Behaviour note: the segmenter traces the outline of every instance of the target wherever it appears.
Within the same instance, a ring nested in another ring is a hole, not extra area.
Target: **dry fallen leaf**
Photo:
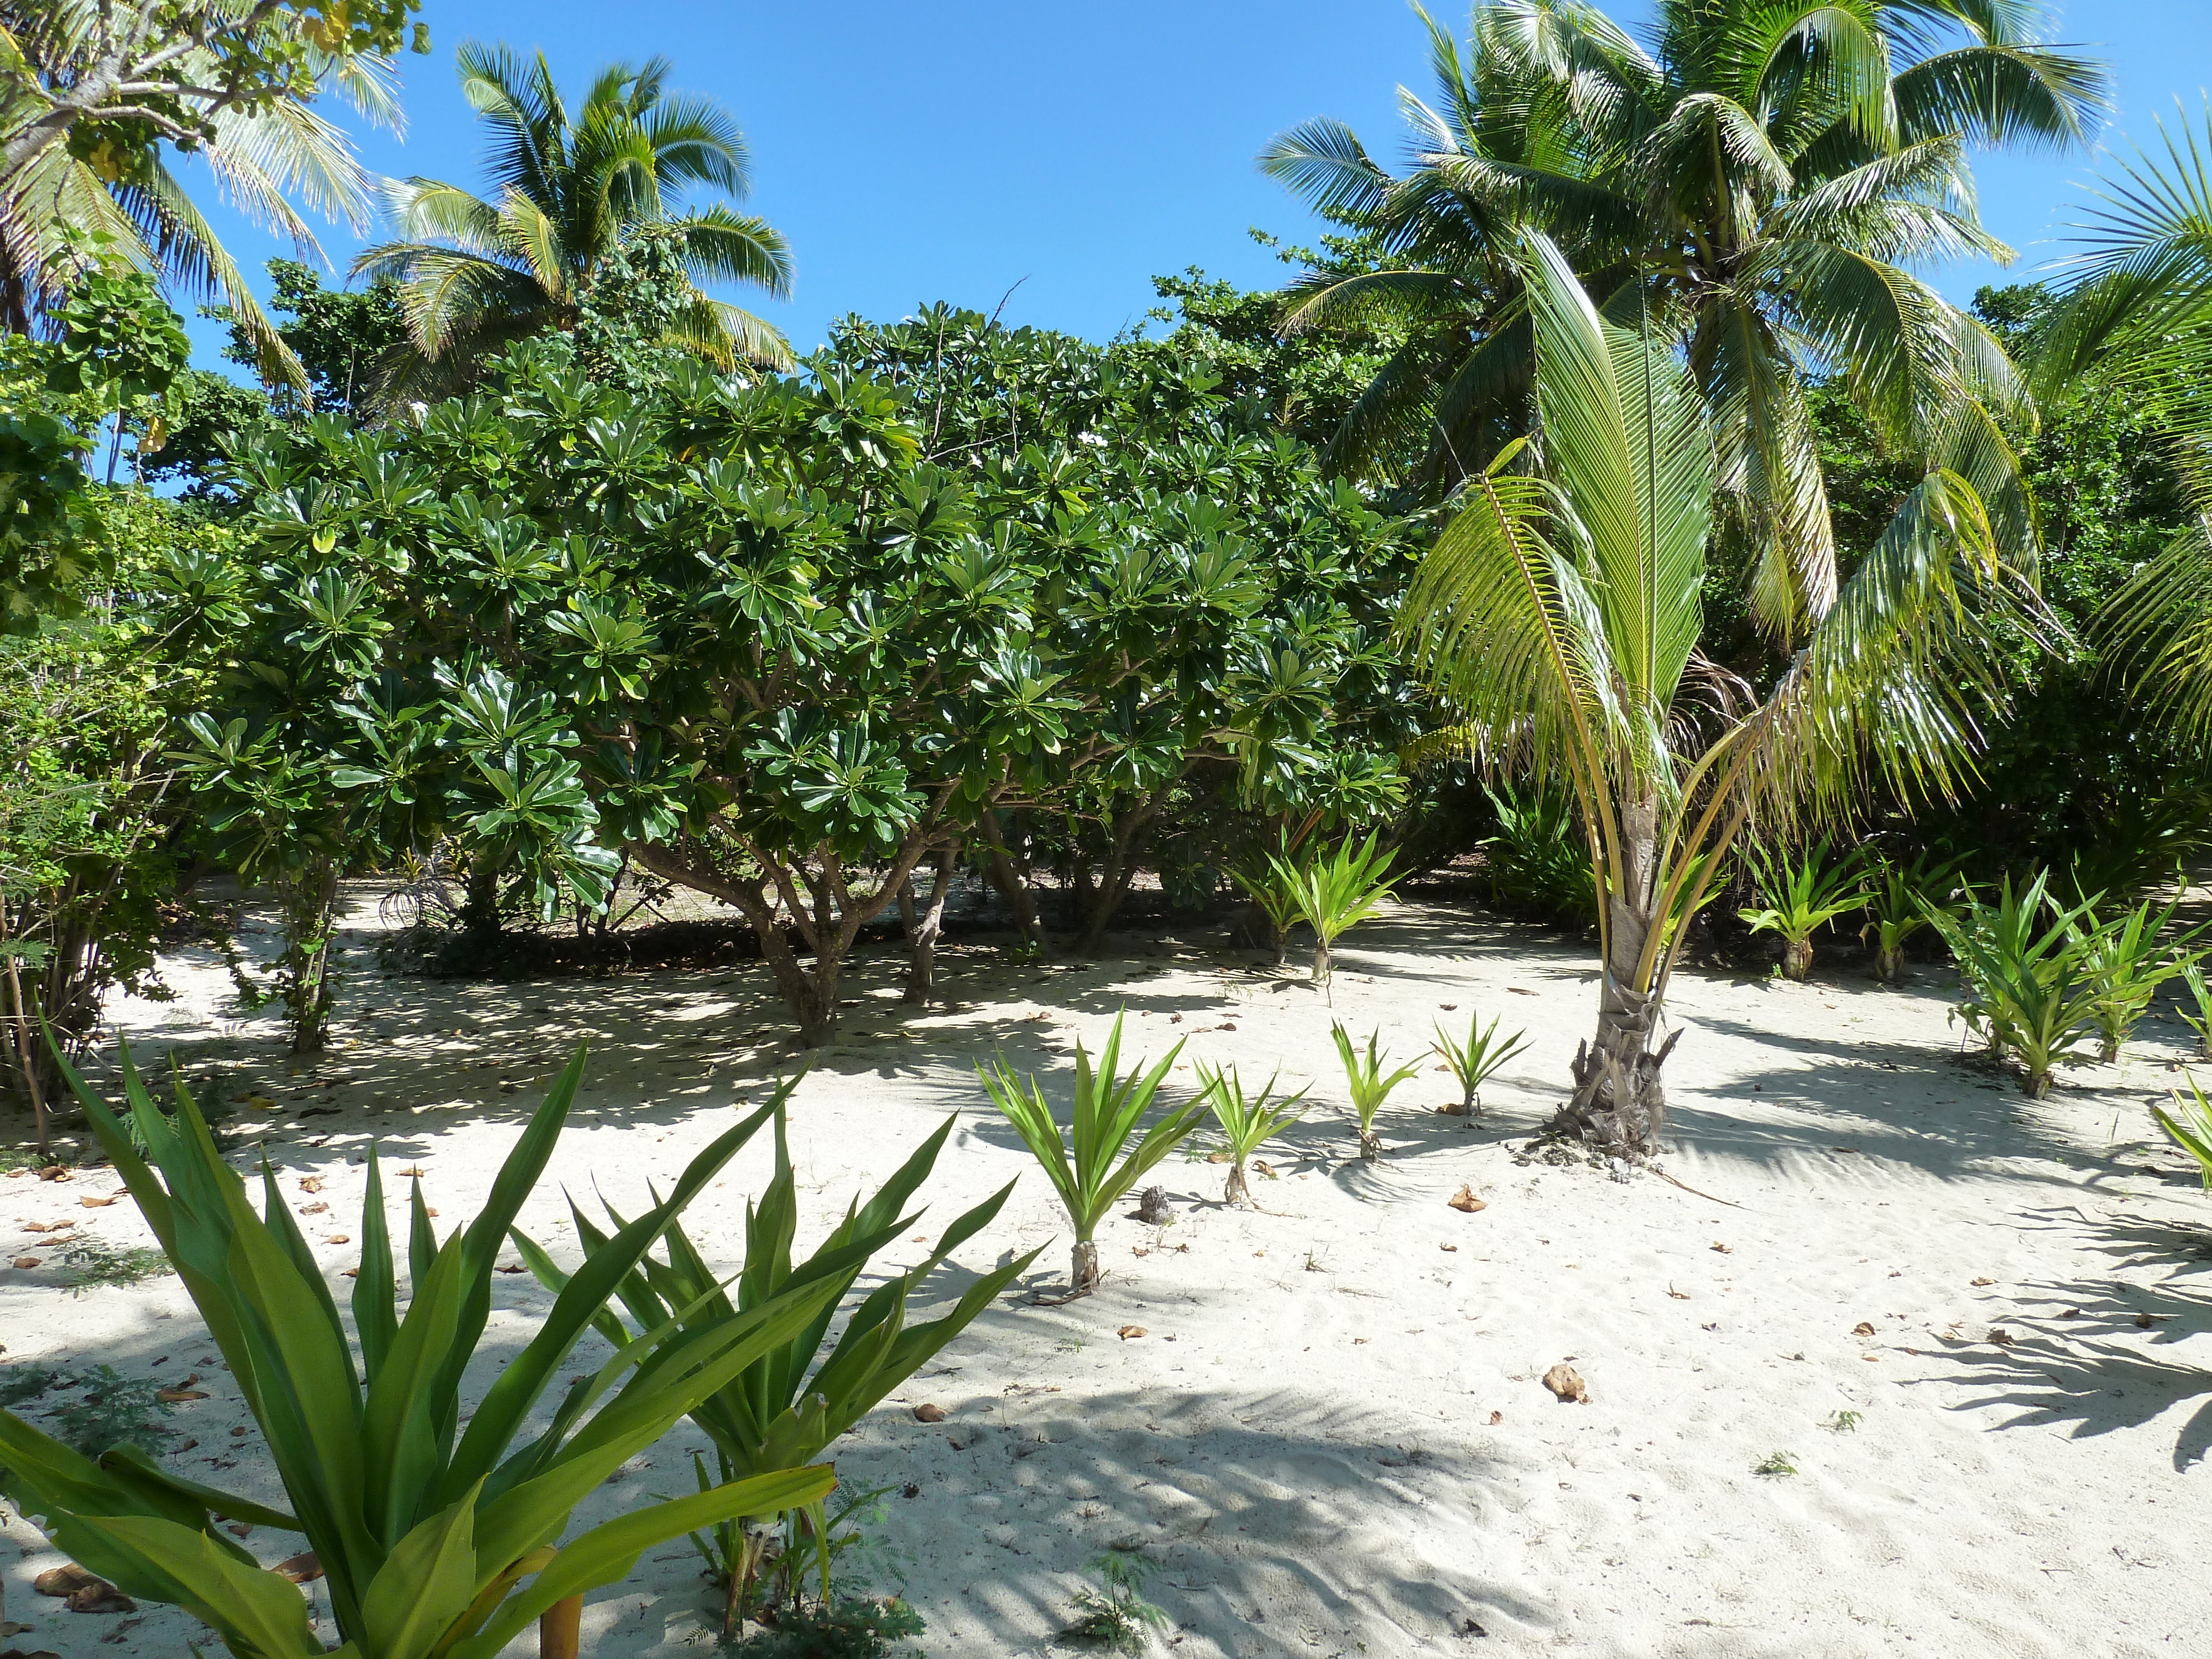
[[[1469,1184],[1463,1183],[1457,1192],[1447,1200],[1449,1206],[1466,1213],[1473,1213],[1486,1208],[1486,1203],[1475,1195]]]
[[[38,1267],[40,1264],[40,1259],[35,1256],[26,1255],[15,1258],[12,1264],[15,1268],[26,1270]]]
[[[65,1604],[70,1612],[83,1613],[107,1613],[136,1612],[137,1603],[111,1583],[102,1580],[96,1580],[70,1595]]]
[[[1446,1252],[1456,1253],[1459,1248],[1455,1243],[1443,1243],[1439,1245],[1440,1250]]]
[[[1988,1340],[1993,1344],[1999,1346],[2011,1346],[2014,1340],[2009,1332],[2002,1328],[1992,1328],[1989,1334]]]
[[[1708,1247],[1714,1252],[1723,1254],[1733,1254],[1732,1247],[1723,1243],[1716,1241]]]
[[[1550,1368],[1541,1378],[1543,1386],[1562,1402],[1588,1403],[1589,1396],[1584,1382],[1571,1366],[1561,1363]]]
[[[318,1556],[313,1551],[306,1551],[288,1558],[270,1570],[276,1575],[295,1584],[301,1584],[320,1579],[324,1575]]]
[[[416,1166],[411,1166],[397,1171],[398,1176],[419,1178],[426,1176],[428,1172]]]
[[[913,1414],[917,1420],[926,1424],[933,1424],[945,1421],[948,1414],[942,1407],[933,1403],[924,1403],[915,1407]]]
[[[157,1390],[155,1399],[165,1403],[177,1403],[209,1398],[207,1392],[187,1386],[182,1385]]]
[[[1494,1410],[1490,1413],[1489,1421],[1491,1425],[1501,1425],[1504,1419],[1502,1411]]]
[[[1670,1298],[1686,1300],[1691,1298],[1688,1293],[1682,1292],[1674,1287],[1670,1282],[1667,1290],[1667,1294]]]
[[[35,1234],[48,1234],[73,1229],[76,1224],[74,1221],[65,1220],[55,1223],[25,1222],[21,1224],[25,1231]]]
[[[1146,1328],[1140,1326],[1131,1324],[1118,1328],[1116,1334],[1119,1338],[1125,1340],[1145,1337],[1146,1334]]]
[[[299,1185],[301,1190],[309,1193],[319,1193],[324,1184],[323,1178],[319,1176],[309,1176],[301,1179]]]
[[[74,1562],[39,1573],[33,1582],[33,1590],[40,1595],[52,1597],[64,1597],[73,1595],[81,1589],[104,1582]]]
[[[88,1195],[80,1197],[79,1202],[82,1206],[90,1208],[106,1207],[112,1205],[118,1200],[112,1196],[103,1197]]]
[[[1870,1322],[1863,1321],[1854,1327],[1851,1334],[1861,1337],[1871,1337],[1876,1334],[1875,1327]]]
[[[40,1169],[36,1172],[39,1180],[49,1182],[69,1182],[74,1178],[63,1165],[52,1164]]]
[[[1206,1162],[1214,1164],[1226,1164],[1231,1161],[1231,1155],[1226,1152],[1218,1150],[1207,1155]]]
[[[342,1245],[350,1243],[350,1236],[340,1234],[327,1237],[325,1242],[331,1245]]]
[[[251,1524],[243,1522],[230,1522],[226,1525],[225,1530],[241,1540],[249,1537],[253,1529]]]
[[[1986,1277],[1977,1277],[1971,1281],[1972,1285],[1978,1287],[1984,1287],[1991,1285],[1996,1282],[1993,1279]]]
[[[311,1215],[325,1213],[330,1207],[326,1200],[301,1206],[300,1213],[303,1215]]]

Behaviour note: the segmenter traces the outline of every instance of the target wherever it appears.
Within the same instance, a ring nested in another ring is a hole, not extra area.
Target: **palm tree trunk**
[[[1255,1207],[1249,1188],[1244,1161],[1240,1158],[1232,1163],[1226,1179],[1224,1194],[1224,1203],[1235,1207],[1244,1208]]]
[[[1607,892],[1607,945],[1595,1037],[1581,1045],[1571,1067],[1576,1090],[1549,1127],[1551,1134],[1572,1138],[1613,1155],[1640,1158],[1655,1152],[1665,1120],[1665,1096],[1659,1073],[1680,1035],[1679,1030],[1655,1051],[1652,1040],[1661,1012],[1660,996],[1639,985],[1645,948],[1657,920],[1653,915],[1656,803],[1648,800],[1631,805],[1622,812],[1624,892]]]
[[[1077,1294],[1086,1293],[1095,1289],[1101,1280],[1098,1250],[1094,1240],[1085,1238],[1076,1242],[1073,1249],[1071,1275],[1071,1290]]]

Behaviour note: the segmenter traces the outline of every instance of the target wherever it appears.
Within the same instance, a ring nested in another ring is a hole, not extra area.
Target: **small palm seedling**
[[[1092,1565],[1103,1582],[1103,1590],[1080,1589],[1073,1597],[1074,1619],[1060,1634],[1061,1641],[1103,1647],[1126,1653],[1142,1653],[1153,1630],[1167,1627],[1166,1613],[1142,1596],[1146,1571],[1138,1557],[1112,1550],[1095,1559]]]
[[[1209,1109],[1208,1094],[1161,1114],[1140,1139],[1131,1141],[1183,1045],[1180,1042],[1147,1072],[1138,1060],[1125,1077],[1119,1069],[1123,1016],[1118,1015],[1093,1070],[1089,1054],[1078,1042],[1070,1133],[1064,1134],[1034,1077],[1018,1076],[1000,1060],[990,1070],[978,1069],[989,1095],[1046,1171],[1068,1213],[1074,1234],[1070,1293],[1081,1296],[1094,1289],[1101,1279],[1094,1231],[1113,1206],[1199,1126]]]
[[[1386,1060],[1379,1050],[1379,1031],[1371,1032],[1363,1054],[1341,1024],[1332,1024],[1332,1034],[1345,1070],[1353,1109],[1358,1122],[1360,1158],[1370,1162],[1378,1156],[1382,1146],[1373,1127],[1377,1111],[1389,1094],[1400,1084],[1418,1075],[1416,1066],[1402,1066],[1385,1076],[1382,1071]]]
[[[1231,1166],[1224,1186],[1224,1202],[1241,1207],[1255,1207],[1249,1194],[1246,1172],[1249,1159],[1258,1148],[1303,1115],[1297,1107],[1307,1091],[1304,1090],[1277,1101],[1273,1097],[1279,1073],[1254,1099],[1247,1099],[1236,1068],[1213,1072],[1201,1066],[1199,1073],[1222,1132]]]
[[[1814,959],[1813,934],[1840,915],[1861,908],[1867,896],[1863,860],[1856,853],[1831,862],[1827,842],[1822,840],[1797,856],[1759,851],[1752,854],[1763,908],[1741,909],[1738,915],[1755,931],[1778,933],[1784,942],[1783,973],[1792,981],[1805,981]]]
[[[2191,958],[2183,962],[2179,975],[2191,1005],[2179,1010],[2181,1019],[2197,1034],[2200,1048],[2212,1054],[2212,985],[2208,983],[2199,962]]]
[[[1865,890],[1867,921],[1861,931],[1862,940],[1875,945],[1876,976],[1886,983],[1895,983],[1903,976],[1905,945],[1913,936],[1929,926],[1929,909],[1943,906],[1956,861],[1931,866],[1924,854],[1907,866],[1885,857],[1879,862]]]
[[[70,1557],[133,1597],[179,1605],[214,1629],[236,1659],[286,1659],[325,1652],[300,1591],[246,1552],[218,1519],[304,1534],[323,1576],[348,1659],[494,1659],[535,1620],[562,1640],[586,1590],[625,1577],[644,1550],[729,1517],[817,1504],[835,1485],[834,1469],[792,1468],[641,1506],[562,1542],[575,1505],[756,1359],[784,1349],[830,1306],[835,1280],[798,1285],[746,1316],[692,1334],[664,1324],[625,1344],[543,1413],[539,1406],[608,1299],[677,1215],[767,1119],[763,1109],[718,1136],[681,1174],[668,1197],[588,1254],[527,1343],[503,1355],[491,1387],[465,1413],[460,1391],[490,1321],[493,1275],[515,1216],[549,1160],[583,1073],[580,1048],[515,1143],[479,1215],[439,1243],[417,1182],[406,1252],[411,1283],[404,1316],[377,1159],[368,1157],[349,1334],[324,1272],[264,1163],[259,1215],[181,1085],[173,1118],[161,1112],[124,1051],[121,1066],[143,1155],[122,1122],[64,1061],[63,1070],[95,1133],[191,1297],[269,1449],[293,1512],[184,1480],[129,1443],[90,1459],[0,1410],[0,1451],[12,1496]]]
[[[1270,866],[1277,884],[1295,899],[1297,915],[1314,931],[1316,945],[1311,976],[1314,984],[1328,986],[1332,971],[1331,954],[1336,939],[1352,927],[1370,916],[1394,896],[1389,875],[1396,849],[1378,850],[1376,836],[1372,834],[1357,848],[1348,836],[1333,853],[1320,854],[1298,866],[1271,854]]]
[[[2169,941],[2164,936],[2179,905],[2179,898],[2161,908],[2148,901],[2103,923],[2087,909],[2075,935],[2085,972],[2097,988],[2091,1014],[2100,1037],[2100,1059],[2108,1063],[2117,1059],[2121,1047],[2144,1014],[2160,985],[2197,965],[2204,952],[2187,949],[2202,930],[2196,930]]]
[[[1792,1454],[1777,1449],[1771,1452],[1753,1468],[1753,1473],[1758,1475],[1773,1477],[1796,1475],[1799,1472]]]
[[[1302,918],[1296,875],[1299,867],[1285,839],[1276,854],[1262,854],[1258,861],[1231,869],[1230,873],[1236,884],[1243,890],[1267,921],[1276,966],[1280,967],[1286,958],[1291,932]]]
[[[1823,1425],[1834,1432],[1840,1433],[1856,1432],[1863,1420],[1863,1414],[1856,1409],[1843,1408],[1834,1411]]]
[[[2199,1164],[2205,1189],[2212,1193],[2212,1103],[2191,1073],[2184,1072],[2184,1079],[2190,1096],[2185,1101],[2178,1090],[2172,1096],[2175,1110],[2172,1115],[2154,1104],[2151,1109],[2161,1129],[2176,1146],[2189,1154]]]
[[[940,1318],[908,1327],[907,1302],[953,1253],[994,1218],[1013,1188],[1011,1183],[950,1222],[921,1264],[884,1279],[848,1308],[846,1304],[872,1256],[911,1230],[921,1212],[905,1207],[930,1174],[955,1121],[948,1118],[864,1206],[856,1201],[809,1258],[793,1264],[799,1200],[787,1145],[786,1106],[799,1079],[779,1085],[766,1109],[774,1115],[775,1173],[757,1204],[747,1204],[745,1260],[733,1299],[677,1221],[665,1229],[663,1255],[644,1255],[616,1291],[629,1323],[607,1307],[593,1322],[617,1351],[663,1328],[701,1334],[750,1320],[797,1286],[827,1287],[827,1301],[793,1341],[756,1359],[689,1413],[712,1441],[720,1484],[809,1463],[969,1326],[1035,1259],[1037,1251],[1010,1260],[975,1279]],[[695,1538],[725,1596],[725,1635],[735,1637],[748,1610],[754,1581],[774,1531],[783,1532],[784,1600],[796,1604],[805,1561],[819,1560],[823,1607],[831,1603],[828,1571],[840,1525],[816,1507],[734,1516]],[[630,1224],[610,1205],[605,1212],[611,1232],[572,1203],[579,1243],[597,1253]],[[543,1249],[517,1232],[516,1245],[541,1282],[558,1294],[571,1283]],[[714,1488],[702,1460],[696,1466],[701,1490]],[[836,1343],[823,1352],[831,1325],[842,1322]]]
[[[1996,904],[1985,904],[1970,890],[1955,913],[1929,906],[1928,918],[1948,946],[1971,992],[1958,1010],[1970,1030],[1985,1037],[1993,1058],[2018,1064],[2023,1092],[2039,1097],[2050,1092],[2057,1066],[2100,1033],[2096,1013],[2101,989],[2085,962],[2078,925],[2089,912],[2088,902],[2063,908],[2047,893],[2048,872],[2040,872],[2026,888],[2015,890],[2008,877],[2003,880]]]
[[[1431,1048],[1444,1061],[1462,1090],[1462,1113],[1471,1114],[1480,1109],[1479,1092],[1481,1085],[1529,1046],[1522,1031],[1500,1040],[1498,1031],[1503,1017],[1494,1017],[1487,1028],[1483,1027],[1478,1012],[1472,1013],[1468,1034],[1463,1040],[1455,1039],[1437,1022],[1436,1028],[1438,1041]]]

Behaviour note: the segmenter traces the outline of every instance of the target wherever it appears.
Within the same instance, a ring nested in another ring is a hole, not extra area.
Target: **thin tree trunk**
[[[13,1009],[11,1037],[33,1115],[38,1152],[42,1158],[52,1159],[48,1116],[33,1056],[33,1024],[22,987],[16,957],[10,951],[4,957]],[[0,944],[9,943],[4,908],[0,908]]]
[[[1108,930],[1134,877],[1138,844],[1159,810],[1151,800],[1115,819],[1107,860],[1096,889],[1089,895],[1085,908],[1081,949],[1085,955],[1096,957],[1103,952]]]
[[[465,885],[465,901],[460,915],[465,930],[471,934],[486,938],[497,936],[501,927],[497,900],[498,871],[487,859],[471,865]]]
[[[278,883],[287,944],[280,963],[293,1054],[319,1053],[324,1048],[335,981],[330,965],[337,884],[336,870],[329,859],[318,857]]]
[[[911,1005],[927,1006],[934,996],[934,951],[941,934],[944,913],[957,860],[957,848],[948,846],[939,854],[932,890],[927,904],[916,908],[910,879],[901,890],[900,903],[909,947],[909,970],[903,1000]]]
[[[985,865],[990,878],[1006,902],[1024,943],[1046,954],[1050,954],[1050,943],[1041,923],[1032,894],[1009,853],[994,811],[982,814],[980,827],[988,852]]]

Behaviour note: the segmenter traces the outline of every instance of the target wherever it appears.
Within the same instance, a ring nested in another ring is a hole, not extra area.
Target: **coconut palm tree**
[[[1836,593],[1837,554],[1804,392],[1809,376],[1835,376],[1895,452],[1962,472],[2018,532],[2031,521],[2006,432],[2030,426],[2033,409],[2002,349],[1974,320],[1944,301],[1912,269],[1963,252],[2012,257],[1978,222],[1969,145],[2079,143],[2106,100],[2101,70],[2035,38],[2036,11],[2022,0],[1658,0],[1648,46],[1580,0],[1491,0],[1476,7],[1468,52],[1431,22],[1436,99],[1401,95],[1412,130],[1412,169],[1393,176],[1340,123],[1315,122],[1279,137],[1260,161],[1321,213],[1372,229],[1404,258],[1404,269],[1308,282],[1286,295],[1286,330],[1379,311],[1401,318],[1411,336],[1346,421],[1334,446],[1340,465],[1373,470],[1405,457],[1416,474],[1451,479],[1480,468],[1524,422],[1531,364],[1527,304],[1515,273],[1521,228],[1540,228],[1567,252],[1613,318],[1656,316],[1681,341],[1712,419],[1717,493],[1751,554],[1753,612],[1773,638],[1793,639],[1820,617]]]
[[[2154,410],[2197,514],[2195,520],[2130,581],[2106,617],[2106,633],[2149,703],[2199,738],[2212,732],[2212,107],[2200,127],[2160,124],[2159,149],[2116,160],[2094,196],[2097,204],[2080,228],[2084,246],[2056,312],[2038,328],[2030,346],[2038,386],[2049,396],[2094,374],[2133,405]]]
[[[301,208],[366,231],[371,222],[369,181],[346,137],[313,106],[318,94],[332,92],[379,126],[396,132],[402,125],[391,58],[341,35],[329,40],[264,6],[246,11],[218,0],[189,0],[174,7],[117,7],[94,0],[0,0],[0,327],[23,333],[40,326],[79,275],[88,248],[155,271],[183,296],[219,301],[256,347],[263,377],[305,389],[308,380],[206,220],[172,153],[185,140],[225,202],[264,229],[289,239],[303,260],[323,255]]]
[[[1618,1153],[1647,1153],[1664,1118],[1661,1069],[1676,1038],[1655,1045],[1668,978],[1717,868],[1747,823],[1784,837],[1845,814],[1875,779],[1906,797],[1948,790],[1977,741],[1977,716],[2001,697],[1991,629],[2052,627],[2033,592],[2028,550],[2010,548],[1969,479],[1947,468],[1930,468],[1764,694],[1719,670],[1698,652],[1716,483],[1726,464],[1723,421],[1707,404],[1681,347],[1695,316],[1652,312],[1623,325],[1605,319],[1556,244],[1534,232],[1525,240],[1521,278],[1530,326],[1537,430],[1471,479],[1410,592],[1402,622],[1415,659],[1468,723],[1486,755],[1572,784],[1601,897],[1601,989],[1595,1035],[1578,1055],[1558,1127]]]
[[[660,225],[677,230],[694,291],[676,330],[686,344],[716,360],[787,367],[790,349],[776,328],[738,307],[708,298],[699,284],[749,283],[781,299],[789,293],[792,269],[787,244],[767,222],[716,203],[676,211],[675,198],[700,186],[739,199],[750,188],[750,153],[730,114],[708,100],[666,92],[669,62],[657,57],[639,68],[617,63],[599,71],[572,118],[542,52],[526,60],[507,48],[467,42],[457,53],[463,91],[491,130],[489,197],[422,177],[388,182],[386,206],[400,239],[366,249],[354,262],[356,275],[398,279],[413,343],[387,376],[392,395],[448,392],[468,385],[487,356],[541,330],[573,328],[596,274],[631,232]]]

